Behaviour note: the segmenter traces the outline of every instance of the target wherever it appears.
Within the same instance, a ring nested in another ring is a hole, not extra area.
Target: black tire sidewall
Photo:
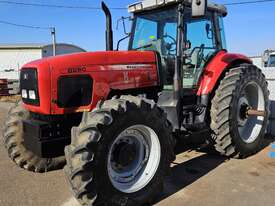
[[[238,125],[237,116],[238,112],[237,112],[239,97],[238,95],[242,93],[242,92],[249,83],[253,82],[258,84],[261,88],[263,92],[265,103],[265,111],[269,111],[269,96],[265,80],[263,77],[259,78],[259,76],[253,75],[246,77],[246,74],[244,74],[243,78],[237,83],[236,88],[233,95],[232,104],[230,108],[230,114],[231,116],[230,121],[231,135],[237,151],[244,155],[245,156],[259,150],[262,144],[262,141],[265,135],[267,127],[268,121],[268,117],[265,117],[264,120],[261,130],[258,136],[255,140],[255,141],[251,143],[247,143],[243,141],[238,131]],[[252,69],[250,66],[248,69]]]

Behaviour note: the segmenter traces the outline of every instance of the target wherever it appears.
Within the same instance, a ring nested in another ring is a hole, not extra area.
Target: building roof
[[[0,50],[11,49],[42,49],[49,46],[52,46],[52,44],[44,43],[25,43],[21,44],[21,43],[19,44],[0,44]],[[85,52],[86,51],[78,46],[72,44],[62,43],[57,43],[56,46],[69,46],[77,48]]]
[[[38,49],[42,48],[46,45],[48,44],[41,44],[43,43],[37,44],[39,43],[35,44],[37,43],[26,43],[22,44],[0,44],[0,49]]]

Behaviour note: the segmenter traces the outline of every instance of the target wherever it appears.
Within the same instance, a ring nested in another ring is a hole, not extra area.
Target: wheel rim
[[[259,110],[264,111],[265,109],[265,100],[263,91],[261,87],[255,82],[249,82],[243,89],[242,95],[239,99],[238,104],[238,112],[237,116],[238,126],[238,131],[241,138],[245,143],[253,143],[258,137],[259,136],[263,126],[264,121],[264,117],[260,116],[248,116],[246,115],[247,107],[250,107],[256,110]]]
[[[145,187],[151,180],[154,176],[158,168],[160,162],[161,150],[160,143],[157,135],[154,130],[144,125],[135,125],[126,129],[117,136],[115,140],[112,144],[109,151],[108,156],[108,161],[107,165],[109,178],[114,187],[120,191],[126,193],[131,193],[136,192]]]

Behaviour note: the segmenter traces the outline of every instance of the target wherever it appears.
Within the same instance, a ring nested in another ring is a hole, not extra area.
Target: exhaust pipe
[[[112,18],[111,13],[109,9],[105,3],[103,2],[101,3],[102,7],[103,12],[104,11],[106,18],[106,51],[113,51],[113,39],[112,22]]]

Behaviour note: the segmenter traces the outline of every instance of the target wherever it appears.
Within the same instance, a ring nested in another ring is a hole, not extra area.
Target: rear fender
[[[252,62],[249,58],[243,55],[239,54],[227,53],[227,51],[223,50],[219,52],[218,52],[216,56],[208,63],[201,77],[199,84],[199,88],[197,94],[199,96],[211,94],[211,93],[223,75],[230,67],[244,63],[248,63],[251,64]]]

